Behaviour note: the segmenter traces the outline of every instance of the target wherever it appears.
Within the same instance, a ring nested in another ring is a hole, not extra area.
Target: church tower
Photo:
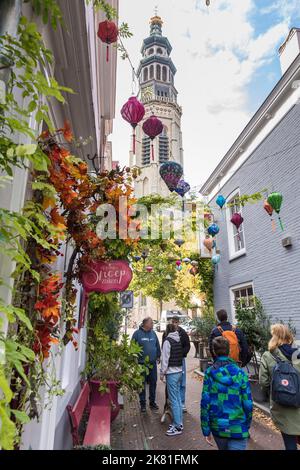
[[[176,74],[176,68],[170,56],[172,49],[170,42],[162,33],[163,20],[156,14],[150,21],[150,35],[143,42],[141,51],[142,57],[137,72],[140,90],[140,99],[143,103],[146,111],[144,120],[154,114],[163,122],[164,129],[161,135],[154,140],[154,161],[151,156],[151,140],[143,133],[142,126],[144,121],[140,123],[136,130],[136,154],[130,153],[130,166],[139,168],[141,172],[135,183],[135,194],[137,198],[154,193],[168,196],[170,192],[159,174],[160,164],[170,160],[180,163],[183,167],[183,156],[181,122],[182,110],[177,101],[177,91],[173,80]]]

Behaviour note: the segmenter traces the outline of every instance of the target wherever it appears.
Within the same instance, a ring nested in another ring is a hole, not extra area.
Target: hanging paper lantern
[[[176,268],[177,271],[181,271],[183,269],[181,265],[177,265]]]
[[[214,237],[219,233],[220,229],[218,225],[214,223],[215,224],[210,225],[208,228],[208,234],[212,236],[213,237]]]
[[[176,189],[175,187],[175,192],[181,196],[182,197],[184,197],[186,193],[188,193],[190,191],[190,187],[189,183],[185,182],[184,180],[180,180],[178,183]]]
[[[152,159],[154,162],[154,150],[153,141],[156,137],[162,133],[163,129],[163,125],[162,121],[158,119],[155,115],[152,115],[144,122],[142,127],[145,134],[150,138],[152,142],[151,145],[152,155]]]
[[[273,214],[273,208],[266,199],[264,202],[264,208],[266,212],[267,212],[271,219],[272,229],[274,232],[275,230],[275,222],[272,216]]]
[[[180,266],[181,265],[181,261],[179,260],[177,260],[176,263],[177,266]]]
[[[147,266],[146,269],[148,273],[149,271],[149,273],[153,271],[153,267],[151,266]]]
[[[231,223],[235,225],[237,229],[238,235],[237,234],[238,240],[241,240],[240,236],[239,229],[244,220],[240,213],[234,213],[231,219]]]
[[[192,262],[191,260],[191,264],[193,267],[197,267],[198,265],[198,261],[194,260]]]
[[[184,240],[180,239],[178,239],[174,241],[174,244],[178,246],[179,248],[185,243]]]
[[[160,166],[160,175],[166,184],[168,188],[171,192],[175,190],[181,177],[183,173],[183,170],[180,164],[173,162],[169,161],[164,163]]]
[[[132,126],[133,130],[133,153],[135,156],[136,147],[135,142],[136,144],[136,139],[135,130],[137,125],[143,118],[145,114],[145,109],[143,104],[134,96],[133,96],[124,104],[121,110],[121,114],[124,120],[128,122]]]
[[[141,260],[141,256],[135,256],[133,257],[135,262],[139,262]]]
[[[172,279],[170,275],[168,275],[170,274],[166,275],[165,279],[169,281]]]
[[[244,220],[240,213],[234,213],[231,219],[231,223],[232,223],[236,226],[237,230],[239,230],[239,226],[240,227]]]
[[[183,261],[185,264],[188,264],[192,261],[188,258],[184,258]]]
[[[221,258],[219,254],[214,254],[216,255],[213,255],[211,260],[213,265],[217,266],[219,263]]]
[[[218,195],[217,200],[216,198],[216,203],[220,208],[221,209],[222,209],[226,202],[226,200],[222,195]]]
[[[116,42],[118,38],[119,31],[117,26],[113,21],[105,20],[99,24],[98,32],[97,34],[101,41],[107,44],[107,51],[106,60],[108,63],[109,57],[109,45]]]
[[[283,224],[279,214],[280,214],[281,207],[283,199],[283,197],[281,193],[277,192],[273,192],[268,196],[267,201],[278,215],[278,217],[281,229],[284,230]]]
[[[203,241],[203,245],[207,248],[206,249],[211,252],[213,247],[214,241],[215,240],[211,240],[213,239],[208,237]]]

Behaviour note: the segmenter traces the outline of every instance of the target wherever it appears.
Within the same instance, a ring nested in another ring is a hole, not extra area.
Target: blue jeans
[[[285,450],[297,450],[297,437],[292,435],[288,435],[282,432],[282,437],[284,442],[285,448]]]
[[[153,368],[149,369],[149,375],[145,376],[144,387],[142,391],[139,395],[140,403],[141,407],[146,405],[146,387],[148,382],[149,384],[149,398],[150,404],[155,403],[156,397],[157,375],[157,364],[155,363],[156,364],[151,364]]]
[[[219,450],[238,450],[236,451],[246,450],[248,439],[238,439],[222,438],[215,436],[214,435],[214,439],[216,443]]]
[[[173,426],[179,427],[182,423],[182,410],[181,393],[180,393],[182,373],[180,372],[178,373],[166,374],[166,379],[168,394],[169,399],[172,411],[173,419]]]
[[[182,406],[185,406],[186,385],[186,360],[187,359],[183,358],[182,369],[182,373],[181,384],[180,388],[181,400]]]

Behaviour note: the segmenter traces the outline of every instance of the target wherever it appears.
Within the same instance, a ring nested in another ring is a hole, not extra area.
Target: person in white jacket
[[[161,366],[160,377],[162,381],[166,378],[167,390],[173,417],[173,421],[165,435],[172,436],[182,434],[183,430],[182,406],[180,389],[181,385],[183,362],[183,350],[179,334],[176,328],[173,324],[168,324],[166,332],[166,338],[163,344],[161,360]]]

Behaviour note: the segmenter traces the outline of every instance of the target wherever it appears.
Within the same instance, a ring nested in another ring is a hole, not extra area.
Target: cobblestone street
[[[112,448],[118,450],[204,450],[215,450],[216,448],[208,445],[202,435],[200,427],[199,410],[199,404],[202,387],[202,379],[194,373],[195,368],[199,365],[198,359],[193,358],[194,352],[194,347],[192,346],[187,362],[187,397],[186,401],[188,413],[184,414],[184,434],[173,437],[169,437],[165,435],[169,422],[162,425],[160,421],[164,403],[165,385],[159,379],[157,390],[157,402],[160,408],[160,412],[154,412],[148,409],[146,415],[141,415],[138,400],[130,403],[125,400],[124,409],[120,412],[119,416],[112,426]],[[269,426],[269,418],[261,418],[261,412],[255,411],[251,429],[251,436],[248,446],[248,450],[282,450],[283,446],[280,434]]]

